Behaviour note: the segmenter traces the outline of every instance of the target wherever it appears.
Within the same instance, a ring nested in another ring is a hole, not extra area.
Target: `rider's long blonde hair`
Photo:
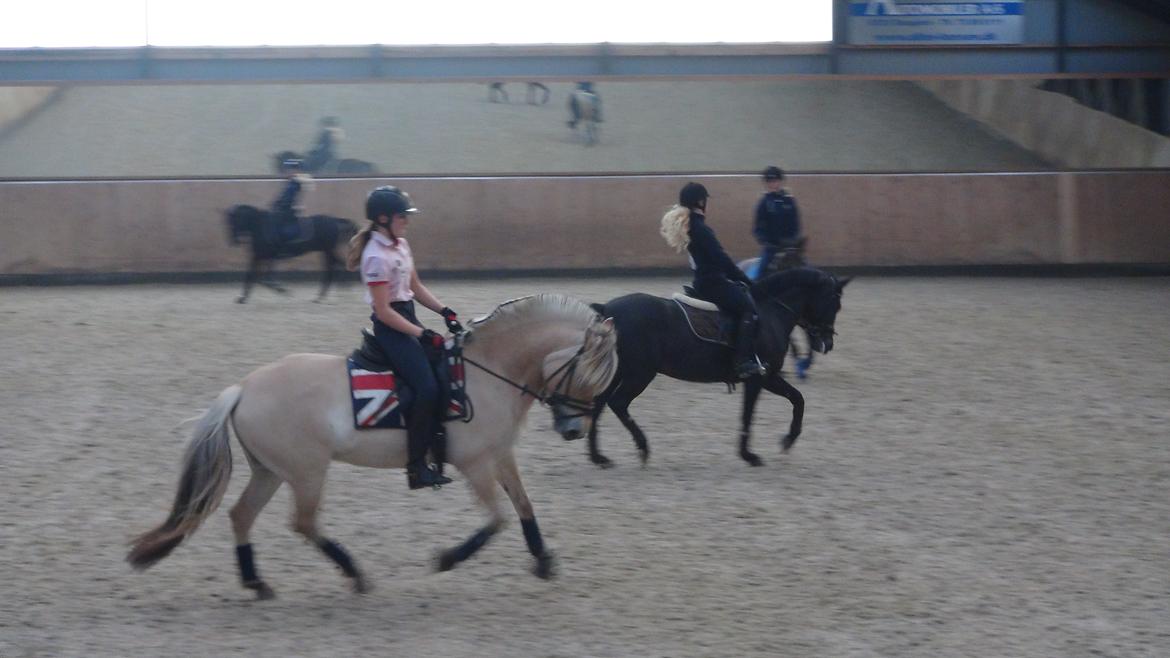
[[[669,246],[680,252],[684,251],[689,243],[689,222],[691,209],[676,204],[662,216],[660,232]]]
[[[349,271],[356,271],[360,268],[362,254],[371,237],[372,232],[375,228],[374,222],[370,222],[349,240],[346,261],[346,266]]]

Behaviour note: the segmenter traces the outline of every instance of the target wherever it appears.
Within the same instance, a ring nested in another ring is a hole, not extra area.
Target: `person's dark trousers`
[[[372,315],[375,337],[398,377],[413,389],[415,396],[407,423],[408,439],[408,471],[418,473],[427,469],[426,456],[435,432],[436,408],[438,397],[438,386],[432,369],[423,348],[416,338],[392,329]],[[397,302],[391,305],[394,309],[413,323],[418,324],[411,302]]]
[[[773,246],[764,246],[761,252],[760,259],[754,271],[750,275],[753,280],[757,280],[762,277],[767,273],[767,269],[772,260],[779,251],[777,247]]]
[[[748,364],[755,365],[756,359],[754,347],[757,325],[757,318],[755,306],[746,288],[723,277],[705,277],[694,281],[693,286],[700,297],[716,304],[722,310],[738,317],[739,327],[735,349],[735,363],[737,371],[745,370]]]

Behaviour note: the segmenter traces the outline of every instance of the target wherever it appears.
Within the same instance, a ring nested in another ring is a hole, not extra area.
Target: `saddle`
[[[731,347],[734,343],[738,327],[736,319],[729,314],[722,312],[714,303],[699,298],[691,286],[684,285],[685,294],[675,292],[671,298],[682,311],[693,334],[700,340]]]
[[[371,427],[405,427],[402,415],[412,396],[410,388],[394,378],[390,362],[372,334],[363,329],[361,345],[350,354],[347,360],[355,413],[355,426],[359,429]],[[441,353],[427,353],[439,385],[439,399],[438,404],[440,427],[442,422],[456,420],[468,422],[472,419],[472,407],[466,392],[461,341],[457,337],[448,340]],[[370,410],[371,389],[388,392],[385,398],[379,395],[376,399],[381,406]],[[359,383],[359,377],[367,378]],[[373,418],[380,414],[383,418]]]

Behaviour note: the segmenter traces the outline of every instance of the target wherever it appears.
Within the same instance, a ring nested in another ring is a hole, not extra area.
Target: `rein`
[[[549,376],[550,381],[561,374],[554,387],[552,393],[547,393],[547,387],[537,392],[524,384],[520,384],[465,356],[463,360],[490,375],[506,383],[520,391],[521,395],[530,395],[545,406],[565,406],[580,413],[562,415],[557,414],[558,418],[566,419],[579,417],[591,414],[594,408],[593,401],[585,401],[570,397],[567,393],[568,386],[574,373],[585,348],[584,343],[573,356]]]

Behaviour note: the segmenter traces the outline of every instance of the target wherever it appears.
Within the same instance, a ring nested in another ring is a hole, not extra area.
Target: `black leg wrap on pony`
[[[522,519],[521,522],[524,536],[529,550],[532,555],[539,557],[545,553],[545,547],[535,518],[531,519]]]
[[[258,581],[258,575],[255,567],[253,549],[251,544],[236,545],[236,554],[242,582],[246,585],[250,583],[254,583]]]
[[[358,573],[348,553],[339,545],[331,540],[325,539],[320,539],[317,546],[331,559],[332,559],[348,578],[356,578]]]
[[[486,528],[482,528],[453,550],[453,557],[456,562],[462,562],[469,558],[485,545],[494,533]]]

